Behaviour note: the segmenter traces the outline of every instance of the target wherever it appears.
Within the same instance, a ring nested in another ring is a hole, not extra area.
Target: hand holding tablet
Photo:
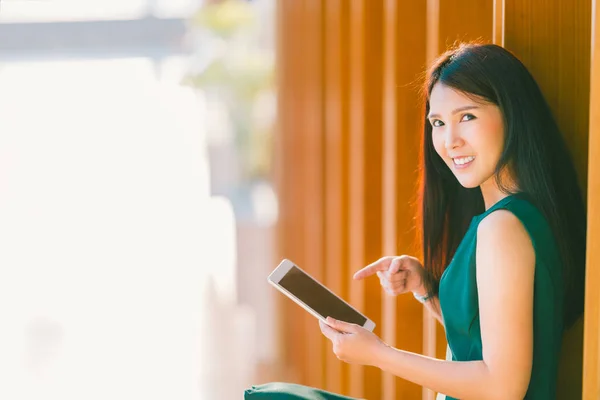
[[[268,282],[314,316],[325,323],[327,323],[326,318],[331,317],[337,320],[343,321],[359,325],[370,331],[374,329],[375,323],[369,319],[300,268],[289,260],[284,259],[274,271],[268,276]]]

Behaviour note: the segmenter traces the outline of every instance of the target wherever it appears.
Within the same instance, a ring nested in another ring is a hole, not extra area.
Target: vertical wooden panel
[[[422,83],[421,78],[426,65],[426,28],[427,10],[425,1],[398,2],[397,15],[396,48],[396,76],[395,89],[396,103],[394,107],[396,126],[396,141],[394,149],[395,167],[396,171],[394,184],[396,191],[395,205],[396,209],[396,250],[393,254],[409,254],[422,259],[419,239],[416,235],[416,223],[418,184],[419,175],[418,170],[423,111],[421,99],[419,95]],[[418,353],[423,351],[423,307],[410,295],[397,297],[396,330],[396,341],[402,349]],[[396,382],[396,399],[415,399],[421,396],[422,390],[420,386],[398,378]],[[389,217],[384,214],[384,221]]]
[[[350,183],[350,132],[351,126],[350,109],[350,86],[351,72],[348,66],[351,60],[351,38],[350,34],[351,24],[350,5],[347,1],[342,1],[341,14],[341,26],[342,30],[341,51],[342,56],[341,61],[342,69],[341,73],[342,81],[342,130],[345,140],[341,143],[343,151],[342,155],[344,168],[343,175],[344,185],[343,200],[342,204],[344,212],[343,216],[344,220],[344,233],[343,237],[344,249],[344,265],[342,272],[347,271],[349,275],[344,275],[342,293],[349,298],[351,289],[350,252],[349,248],[350,240],[350,233],[349,208],[351,192]],[[350,394],[350,365],[342,363],[342,381],[343,393]]]
[[[426,5],[426,58],[427,65],[430,65],[433,60],[438,56],[442,50],[440,46],[446,41],[440,41],[440,0],[427,0]]]
[[[398,250],[397,241],[397,208],[396,201],[398,189],[397,184],[397,156],[396,152],[398,139],[396,107],[397,101],[397,66],[398,56],[396,52],[397,45],[398,17],[398,3],[394,0],[387,0],[384,4],[384,13],[385,17],[383,26],[384,42],[383,100],[383,186],[382,190],[383,200],[382,204],[383,214],[383,253],[387,255],[396,255]],[[382,339],[391,346],[396,346],[397,324],[397,315],[396,298],[389,296],[382,290]],[[389,373],[384,373],[382,377],[382,399],[387,400],[392,400],[396,398],[396,377]]]
[[[365,189],[364,168],[364,141],[364,128],[365,118],[364,114],[365,92],[364,75],[365,39],[366,25],[364,0],[351,1],[350,8],[350,23],[349,36],[350,40],[349,89],[350,122],[349,173],[349,224],[350,230],[349,241],[350,245],[349,254],[349,263],[354,270],[361,265],[365,257],[365,247],[363,239],[365,216],[363,212],[365,203],[364,194]],[[364,397],[364,367],[356,365],[350,365],[350,396]],[[365,307],[365,289],[362,282],[350,286],[350,301],[357,308],[364,311]]]
[[[426,64],[430,66],[433,61],[439,54],[445,50],[442,46],[446,43],[445,39],[440,37],[441,27],[440,14],[441,0],[427,0],[427,18],[426,22],[427,30],[426,57]],[[436,350],[438,340],[437,338],[442,335],[437,333],[435,317],[424,307],[422,307],[423,315],[422,321],[423,337],[423,345],[422,354],[432,357],[437,357]],[[433,400],[434,396],[434,392],[423,387],[422,394],[423,400]]]
[[[462,0],[439,0],[439,33],[440,37],[439,44],[439,53],[443,52],[457,41],[466,41],[479,40],[490,43],[492,42],[493,26],[493,0],[480,0],[476,1]]]
[[[298,134],[302,139],[302,146],[297,147],[302,151],[302,169],[303,177],[301,181],[302,193],[302,216],[304,220],[304,263],[302,267],[317,280],[323,281],[323,218],[323,195],[323,106],[322,95],[323,91],[322,50],[323,43],[322,26],[322,6],[320,0],[296,0],[301,8],[297,16],[302,24],[301,30],[303,38],[300,46],[304,72],[300,94],[302,120],[296,124],[303,128]],[[318,327],[318,323],[313,316],[305,312],[302,316],[304,321],[304,335],[306,342],[306,357],[310,366],[306,370],[306,384],[315,387],[324,387],[324,351],[325,340]]]
[[[568,2],[557,0],[548,1],[536,0],[505,0],[505,47],[516,55],[527,67],[535,78],[550,106],[572,154],[579,177],[581,189],[586,194],[588,149],[589,98],[591,21],[590,17],[591,3],[583,0]],[[582,381],[583,323],[581,319],[573,328],[566,332],[563,345],[558,385],[558,397],[579,398]]]
[[[425,21],[426,11],[424,2],[398,2],[391,0],[385,3],[383,29],[384,33],[383,126],[383,253],[387,255],[415,254],[415,241],[414,218],[415,208],[411,207],[416,197],[418,175],[419,131],[421,127],[421,110],[418,99],[418,78],[425,66]],[[420,328],[422,316],[422,307],[409,296],[402,296],[396,299],[389,297],[383,293],[383,340],[392,345],[401,344],[401,348],[419,353],[422,348],[422,332]],[[410,398],[420,397],[421,387],[385,373],[383,380],[383,399]]]
[[[505,47],[516,55],[529,69],[540,86],[551,108],[561,130],[574,157],[575,165],[579,174],[580,184],[585,193],[587,182],[588,120],[589,114],[587,103],[589,98],[591,21],[591,2],[582,0],[568,2],[557,0],[505,0]]]
[[[353,272],[381,255],[381,114],[382,34],[381,30],[382,16],[382,2],[358,0],[350,2],[350,119],[351,123],[350,130],[350,264]],[[353,303],[375,321],[380,321],[381,307],[380,285],[376,280],[367,280],[352,283],[350,296]],[[381,398],[381,371],[371,367],[364,367],[351,365],[350,387],[352,396],[372,398]]]
[[[588,188],[588,220],[586,289],[584,334],[583,383],[583,399],[596,399],[600,398],[600,297],[598,290],[600,286],[600,252],[596,245],[600,240],[600,210],[592,205],[600,204],[600,127],[596,122],[600,116],[600,25],[600,11],[596,0],[593,0],[592,24],[591,69],[591,88],[589,110],[590,110]]]
[[[492,42],[500,46],[504,46],[504,16],[505,4],[504,0],[494,0],[493,9],[493,23]]]
[[[303,73],[302,65],[295,49],[300,45],[300,38],[297,33],[300,27],[296,18],[298,7],[298,2],[278,2],[278,100],[279,104],[278,127],[278,139],[280,151],[276,156],[277,189],[279,200],[279,240],[280,258],[289,258],[303,266],[303,258],[304,236],[302,232],[302,219],[297,210],[301,205],[302,190],[296,183],[301,180],[301,156],[296,150],[301,143],[300,130],[295,121],[300,105],[297,100],[297,77]],[[303,331],[303,310],[283,296],[276,296],[280,312],[280,322],[281,352],[284,364],[290,366],[289,377],[297,382],[304,382],[305,356],[306,341],[299,341],[293,346],[289,346],[288,339],[299,332]]]
[[[365,67],[365,124],[363,129],[365,154],[364,158],[365,200],[363,211],[365,218],[363,237],[365,244],[365,252],[363,262],[357,267],[362,267],[382,256],[382,166],[383,122],[382,118],[383,86],[383,32],[381,28],[383,24],[383,1],[369,1],[365,10],[366,16],[366,49],[364,61]],[[378,279],[367,279],[365,283],[365,312],[372,318],[381,321],[382,302],[381,287]],[[382,395],[382,370],[369,366],[365,370],[365,390],[364,395],[369,399],[379,399]],[[381,322],[375,333],[381,336]]]
[[[348,39],[342,30],[347,22],[347,2],[340,0],[328,0],[324,5],[325,20],[324,25],[325,40],[324,45],[324,65],[325,81],[324,85],[325,153],[325,261],[325,282],[328,287],[343,298],[347,298],[348,291],[346,282],[351,274],[348,268],[347,244],[348,230],[347,216],[348,212],[348,173],[347,168],[348,134],[348,100],[346,95],[347,83],[347,53]],[[337,393],[348,393],[348,366],[336,358],[329,343],[326,347],[325,367],[326,371],[325,389]]]

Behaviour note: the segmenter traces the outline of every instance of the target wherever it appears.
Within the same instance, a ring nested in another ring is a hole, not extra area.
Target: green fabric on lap
[[[279,382],[273,382],[265,384],[253,386],[245,391],[244,395],[244,399],[257,400],[267,399],[268,400],[356,400],[356,399],[310,387],[296,384]]]

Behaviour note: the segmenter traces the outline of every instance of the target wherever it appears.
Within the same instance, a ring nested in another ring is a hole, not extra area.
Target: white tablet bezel
[[[313,280],[318,284],[341,300],[349,307],[358,313],[366,319],[366,320],[362,327],[372,332],[375,327],[375,323],[366,316],[330,290],[305,271],[291,261],[286,259],[284,259],[273,272],[269,275],[267,279],[269,283],[318,319],[326,323],[325,317],[321,315],[279,284],[281,280],[289,271],[293,267],[297,268]]]

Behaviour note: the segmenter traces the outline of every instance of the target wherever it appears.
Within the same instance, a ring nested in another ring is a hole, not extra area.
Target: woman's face
[[[440,83],[436,83],[432,91],[429,100],[430,106],[429,121],[432,126],[433,143],[436,151],[452,171],[461,185],[467,188],[475,188],[494,178],[495,169],[504,148],[504,131],[502,113],[496,105],[474,101],[466,95]]]

